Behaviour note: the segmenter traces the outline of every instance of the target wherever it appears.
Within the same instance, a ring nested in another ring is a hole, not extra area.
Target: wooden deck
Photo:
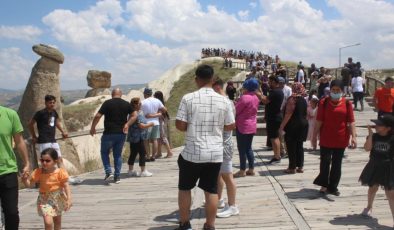
[[[361,148],[364,143],[367,132],[366,128],[358,128],[358,140],[359,148],[352,150],[347,150],[343,165],[343,172],[339,188],[342,196],[321,196],[318,192],[318,187],[311,184],[318,173],[319,165],[319,152],[305,152],[305,173],[301,174],[287,175],[282,172],[287,166],[288,160],[284,159],[277,165],[269,166],[264,163],[271,158],[272,152],[263,150],[266,137],[256,136],[253,143],[256,159],[257,176],[236,179],[237,187],[237,204],[240,209],[240,215],[224,219],[216,219],[216,229],[391,229],[393,222],[387,201],[382,190],[378,192],[375,202],[372,219],[365,219],[358,215],[366,205],[367,195],[367,187],[362,187],[358,181],[359,174],[368,160],[368,153]],[[63,216],[63,229],[174,229],[177,225],[177,186],[178,170],[176,161],[177,157],[169,159],[159,159],[154,162],[147,163],[148,169],[154,173],[153,177],[147,178],[127,178],[127,165],[123,166],[120,184],[103,184],[104,172],[100,170],[79,176],[84,180],[82,184],[72,186],[74,204],[71,210]],[[43,229],[42,219],[36,215],[35,201],[37,194],[37,190],[21,190],[20,195],[20,203],[21,229]],[[202,198],[203,194],[200,189],[195,189],[193,193],[192,222],[193,229],[201,229],[205,221]],[[357,125],[365,125],[376,116],[369,107],[365,112],[356,112]],[[234,172],[240,164],[237,149],[234,154]],[[181,149],[177,148],[174,153],[179,154]],[[309,148],[309,142],[304,147]]]

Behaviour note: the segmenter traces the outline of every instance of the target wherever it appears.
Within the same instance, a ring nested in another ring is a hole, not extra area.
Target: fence
[[[39,164],[38,163],[38,157],[36,149],[36,145],[34,144],[33,143],[31,138],[29,138],[25,140],[28,151],[28,155],[30,164],[32,168],[33,169],[38,168]],[[84,136],[90,135],[90,131],[88,130],[83,130],[85,131],[81,131],[69,133],[68,138],[70,138]],[[104,129],[98,129],[97,128],[96,133],[103,133]],[[61,137],[56,137],[56,141],[64,139]]]
[[[384,86],[384,82],[376,77],[374,76],[366,76],[366,80],[365,87],[366,87],[365,91],[368,96],[373,96],[377,88],[382,87]]]

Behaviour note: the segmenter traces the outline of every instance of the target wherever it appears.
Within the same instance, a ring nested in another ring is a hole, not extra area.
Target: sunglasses
[[[44,162],[47,163],[51,162],[53,160],[45,159],[40,159],[40,160],[43,164]]]

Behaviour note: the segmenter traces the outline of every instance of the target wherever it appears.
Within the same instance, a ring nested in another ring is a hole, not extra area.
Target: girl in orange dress
[[[26,187],[30,187],[39,182],[39,195],[37,201],[37,209],[39,216],[43,217],[45,228],[46,230],[53,229],[57,230],[61,228],[61,218],[63,211],[69,210],[72,204],[70,187],[68,183],[68,174],[65,169],[56,167],[58,159],[58,155],[56,150],[52,148],[46,148],[41,154],[41,167],[34,170],[30,179],[27,178],[23,180]]]

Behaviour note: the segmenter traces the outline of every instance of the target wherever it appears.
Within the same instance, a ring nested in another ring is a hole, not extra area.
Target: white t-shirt
[[[292,94],[292,90],[289,86],[285,85],[284,84],[284,88],[282,89],[284,96],[284,98],[282,102],[281,109],[282,110],[283,110],[285,105],[286,105],[288,99]]]
[[[184,95],[179,106],[176,119],[187,123],[186,139],[184,148],[181,153],[182,156],[185,160],[196,163],[223,162],[223,138],[224,126],[235,123],[235,119],[230,100],[223,96],[217,93],[211,88],[206,88],[204,87],[192,93]]]
[[[351,87],[352,85],[352,92],[363,92],[363,78],[360,76],[352,78]]]
[[[300,69],[297,74],[296,77],[298,81],[298,82],[303,83],[305,83],[304,71],[301,69]]]
[[[160,100],[156,98],[152,97],[149,97],[142,101],[141,109],[145,115],[150,114],[158,113],[159,109],[164,108],[164,106]],[[149,122],[153,122],[155,126],[158,125],[160,125],[158,116],[155,118],[146,118],[146,122],[149,123]]]

